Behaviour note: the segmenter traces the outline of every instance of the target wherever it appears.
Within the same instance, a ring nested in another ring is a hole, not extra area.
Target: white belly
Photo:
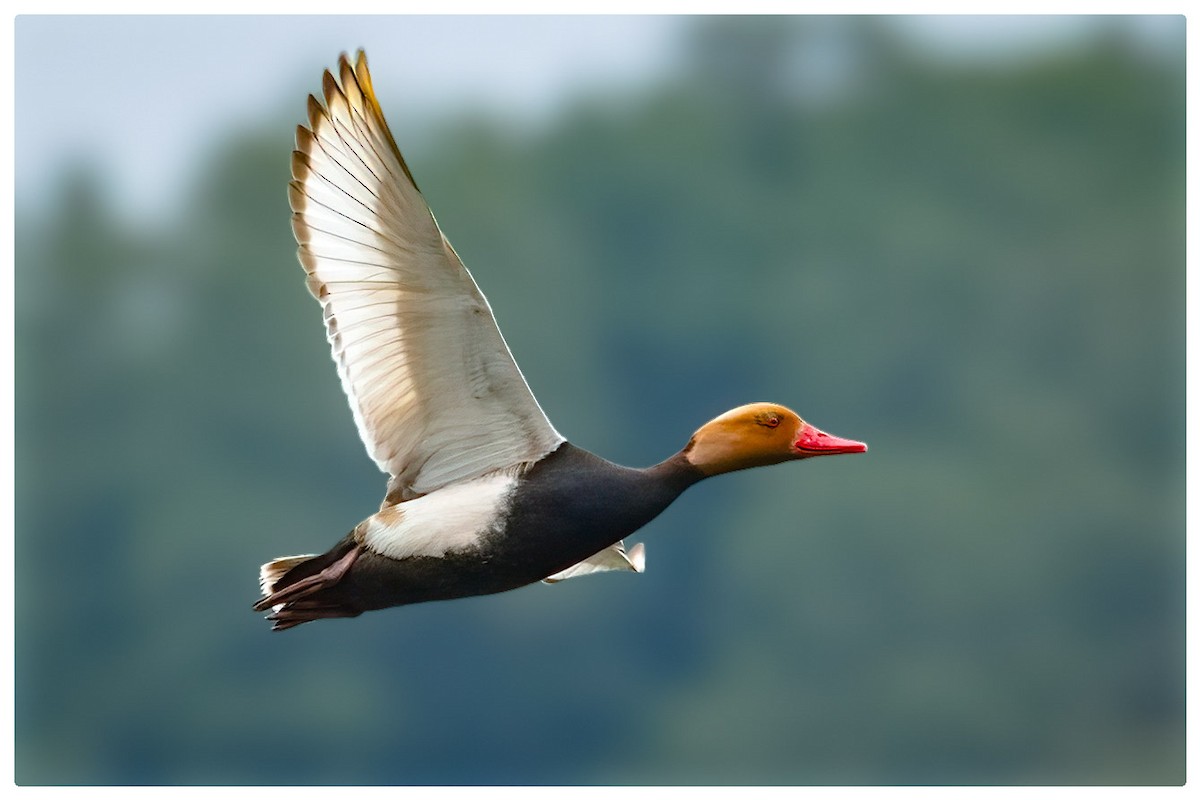
[[[359,524],[356,529],[359,539],[370,549],[380,554],[397,559],[415,556],[441,557],[451,552],[470,548],[478,543],[484,534],[497,528],[518,480],[513,475],[497,474],[441,488],[427,495],[386,508]]]

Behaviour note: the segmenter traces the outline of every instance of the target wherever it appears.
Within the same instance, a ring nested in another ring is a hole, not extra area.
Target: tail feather
[[[317,553],[304,555],[277,558],[260,566],[259,582],[261,591],[264,596],[270,595],[278,588],[285,588],[282,586],[278,586],[280,579],[292,569],[305,562],[318,557]]]
[[[315,619],[356,616],[361,612],[338,585],[360,552],[352,533],[326,553],[281,557],[260,566],[259,582],[263,597],[253,606],[257,611],[273,611],[267,618],[275,622],[274,629],[281,630]]]
[[[324,569],[341,558],[358,544],[352,534],[348,534],[326,553],[293,556],[278,558],[260,566],[260,587],[265,597],[281,590],[305,578],[319,573]]]

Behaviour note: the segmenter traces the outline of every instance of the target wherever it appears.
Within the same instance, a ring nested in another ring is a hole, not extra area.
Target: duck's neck
[[[647,477],[671,487],[678,487],[679,492],[708,476],[687,459],[684,451],[680,451],[663,461],[655,465],[641,470]]]

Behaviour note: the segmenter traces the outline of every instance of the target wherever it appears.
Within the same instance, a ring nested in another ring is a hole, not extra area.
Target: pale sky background
[[[231,135],[281,119],[302,120],[305,93],[319,93],[321,70],[334,64],[338,52],[364,46],[370,55],[373,74],[393,124],[406,112],[418,128],[463,111],[495,112],[522,124],[540,125],[577,97],[653,84],[665,77],[675,65],[686,18],[665,16],[557,17],[515,16],[343,16],[19,16],[15,26],[16,193],[22,207],[39,207],[65,165],[82,160],[98,165],[121,214],[143,217],[170,213],[204,156]],[[1097,32],[1096,20],[1077,17],[975,17],[898,17],[897,24],[936,56],[960,60],[1008,60],[1074,45]],[[1147,48],[1178,29],[1178,24],[1148,17],[1140,22]]]

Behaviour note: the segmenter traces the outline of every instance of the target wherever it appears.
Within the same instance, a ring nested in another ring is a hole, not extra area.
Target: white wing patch
[[[645,572],[645,551],[643,543],[638,543],[626,554],[623,542],[618,542],[583,561],[544,579],[544,583],[554,583],[574,577],[608,571],[631,571],[637,573]]]
[[[359,540],[374,552],[395,559],[417,556],[441,557],[450,552],[466,549],[478,544],[482,536],[500,519],[518,480],[513,474],[497,474],[445,487],[415,499],[387,507],[360,523],[356,530]]]

